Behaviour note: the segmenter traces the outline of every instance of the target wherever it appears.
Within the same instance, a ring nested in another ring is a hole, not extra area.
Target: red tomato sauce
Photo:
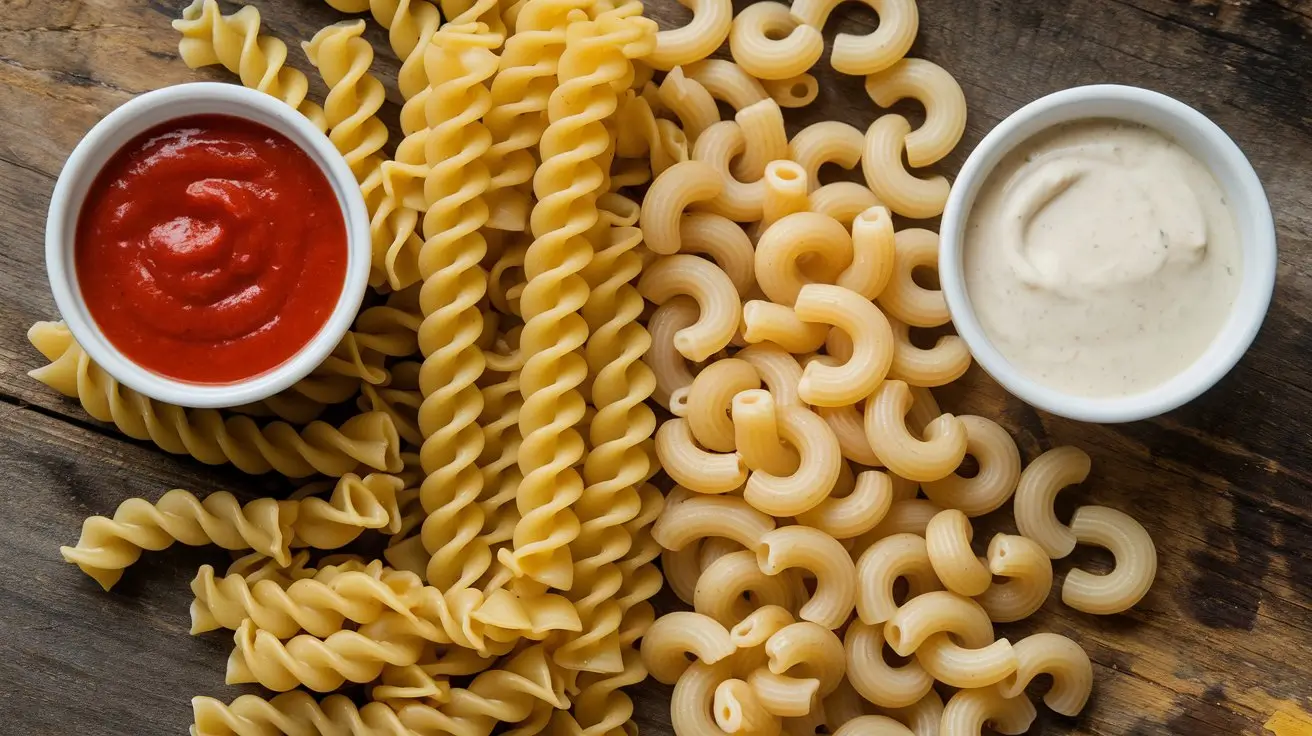
[[[93,318],[110,342],[132,361],[163,376],[196,383],[228,383],[259,375],[281,364],[307,344],[328,320],[344,287],[347,261],[347,235],[339,203],[325,175],[308,155],[285,136],[265,126],[236,117],[205,115],[177,119],[144,133],[121,148],[99,173],[81,209],[75,243],[75,265],[82,295]]]

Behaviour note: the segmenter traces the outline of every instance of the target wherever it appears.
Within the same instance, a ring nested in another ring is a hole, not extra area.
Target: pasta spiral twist
[[[210,465],[230,463],[246,473],[261,474],[275,470],[284,475],[297,478],[319,473],[340,477],[362,465],[395,473],[403,468],[395,426],[384,413],[359,414],[337,428],[317,420],[299,431],[285,422],[274,422],[261,427],[246,416],[224,417],[216,410],[189,409],[157,402],[122,386],[87,356],[62,323],[38,322],[29,331],[29,340],[51,363],[28,374],[65,395],[79,400],[89,415],[100,421],[113,423],[127,436],[140,440],[150,440],[169,453],[189,455]]]
[[[286,566],[291,562],[290,548],[295,545],[334,549],[350,542],[365,528],[386,529],[398,519],[395,496],[402,482],[393,476],[371,475],[364,479],[348,474],[339,481],[330,501],[312,497],[297,501],[281,501],[267,498],[254,500],[243,506],[230,492],[214,492],[202,500],[188,490],[172,489],[154,503],[137,497],[126,500],[115,510],[113,517],[91,516],[85,521],[76,547],[60,547],[64,560],[76,564],[108,590],[121,578],[123,570],[138,560],[143,550],[161,551],[176,542],[196,546],[212,543],[229,550],[253,549]]]
[[[402,129],[407,135],[417,129],[424,119],[423,111],[428,81],[424,58],[430,40],[438,28],[441,20],[437,7],[426,0],[326,0],[327,4],[342,12],[357,13],[369,11],[380,26],[389,31],[389,43],[396,56],[402,62],[398,76],[398,88],[407,104],[402,113]]]
[[[216,0],[194,0],[171,25],[183,35],[179,45],[179,55],[191,69],[218,64],[239,76],[244,86],[269,94],[301,112],[323,131],[327,126],[324,111],[316,104],[306,99],[308,80],[302,72],[286,65],[287,45],[275,37],[260,34],[261,15],[255,6],[244,6],[231,15],[223,15]]]
[[[393,617],[384,616],[377,621],[362,627],[359,631],[342,630],[322,639],[304,633],[283,643],[270,632],[257,629],[251,620],[245,619],[234,635],[235,647],[228,660],[226,682],[232,684],[253,682],[275,691],[284,692],[303,685],[312,690],[324,692],[340,688],[344,682],[370,682],[380,675],[385,665],[405,666],[417,662],[425,644],[423,639],[413,635],[408,628],[396,626]]]
[[[541,140],[542,163],[533,180],[538,201],[529,220],[535,240],[526,254],[527,284],[520,300],[525,324],[521,339],[521,352],[528,356],[520,375],[524,404],[520,414],[521,443],[519,463],[523,476],[517,501],[521,516],[514,533],[514,551],[502,555],[509,569],[543,584],[568,590],[574,581],[570,544],[579,535],[579,521],[571,507],[583,495],[583,481],[574,466],[584,455],[584,441],[575,427],[585,415],[585,403],[579,388],[588,375],[587,361],[576,353],[589,336],[587,322],[578,313],[588,301],[588,286],[581,273],[592,260],[592,246],[586,235],[598,222],[596,200],[605,183],[606,173],[594,160],[607,154],[611,140],[603,121],[616,111],[617,89],[628,85],[634,71],[623,49],[643,43],[654,44],[654,25],[638,24],[635,19],[612,19],[611,23],[589,22],[572,24],[559,68],[559,86],[548,104],[549,125]]]
[[[191,729],[191,736],[264,736],[271,733],[284,734],[348,734],[352,736],[409,736],[410,732],[400,722],[395,712],[384,703],[373,702],[359,708],[345,695],[331,695],[318,702],[305,691],[290,691],[267,699],[251,694],[239,696],[228,705],[212,697],[200,696],[192,699],[194,724]]]
[[[429,516],[422,528],[423,545],[432,555],[427,572],[429,583],[444,590],[468,588],[490,566],[490,552],[474,544],[483,527],[482,509],[475,503],[482,491],[482,476],[476,465],[485,441],[477,422],[484,403],[476,383],[487,364],[478,343],[484,327],[479,305],[487,291],[487,275],[480,265],[488,247],[480,230],[489,215],[482,195],[488,185],[488,169],[481,160],[492,138],[481,120],[492,102],[485,83],[496,71],[497,59],[491,48],[499,42],[480,25],[447,26],[434,35],[425,60],[432,85],[426,106],[430,127],[425,151],[429,169],[424,189],[429,206],[422,223],[426,239],[418,260],[423,283],[419,301],[426,317],[419,331],[419,347],[425,357],[418,381],[424,398],[417,418],[425,439],[419,455],[427,477],[421,488],[421,502]]]

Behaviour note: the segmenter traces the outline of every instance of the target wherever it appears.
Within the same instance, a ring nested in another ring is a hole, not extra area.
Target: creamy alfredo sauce
[[[1057,126],[1022,144],[1001,161],[985,182],[968,217],[964,245],[964,269],[968,294],[983,328],[999,351],[1018,369],[1040,383],[1069,394],[1093,397],[1126,396],[1146,391],[1183,371],[1203,353],[1228,317],[1240,284],[1241,254],[1235,223],[1218,183],[1207,168],[1179,146],[1151,128],[1114,120],[1092,119]]]

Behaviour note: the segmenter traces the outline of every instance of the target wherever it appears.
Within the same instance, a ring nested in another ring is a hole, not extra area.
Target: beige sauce
[[[1203,353],[1227,319],[1240,285],[1241,253],[1234,218],[1212,173],[1182,148],[1153,129],[1113,120],[1094,119],[1058,126],[1026,142],[1003,159],[984,184],[969,215],[963,244],[966,288],[985,333],[1011,363],[1034,380],[1065,393],[1091,397],[1125,396],[1148,390],[1183,371]]]

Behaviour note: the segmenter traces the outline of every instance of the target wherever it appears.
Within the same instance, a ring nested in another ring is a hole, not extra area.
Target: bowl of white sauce
[[[1010,392],[1035,407],[1072,419],[1107,423],[1141,420],[1175,409],[1209,389],[1236,364],[1258,333],[1273,292],[1277,257],[1273,216],[1259,179],[1239,147],[1212,121],[1186,104],[1156,92],[1127,86],[1097,85],[1063,90],[1024,106],[993,129],[967,159],[947,203],[941,227],[940,280],[955,326],[982,367]]]

